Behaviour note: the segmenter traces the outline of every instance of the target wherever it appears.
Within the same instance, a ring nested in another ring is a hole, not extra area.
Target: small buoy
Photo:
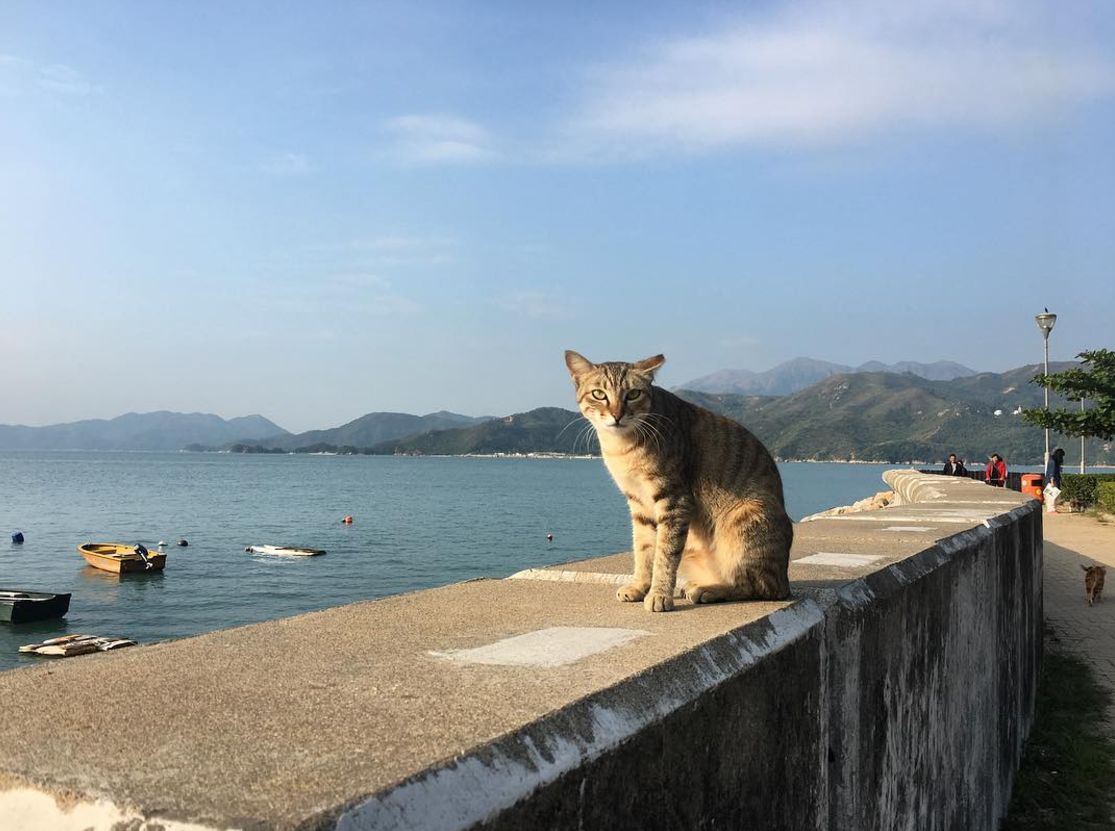
[[[22,532],[18,531],[11,534],[11,540],[13,544],[22,544],[24,541],[24,536]]]
[[[185,539],[181,539],[176,543],[180,547],[187,547],[189,544],[187,540]]]
[[[352,515],[347,515],[342,520],[343,524],[353,524],[354,519]]]
[[[551,533],[547,533],[546,537],[548,541],[552,542],[553,540],[553,534]]]
[[[164,541],[160,541],[157,543],[157,547],[161,548],[165,548],[168,544]]]

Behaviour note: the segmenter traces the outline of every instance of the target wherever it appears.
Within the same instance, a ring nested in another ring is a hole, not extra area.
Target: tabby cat
[[[1085,571],[1085,583],[1086,597],[1089,606],[1093,606],[1094,602],[1100,600],[1104,586],[1106,570],[1105,568],[1094,564],[1090,567],[1081,564],[1081,568]]]
[[[693,603],[756,599],[782,599],[789,596],[788,567],[793,525],[785,510],[781,478],[772,457],[759,440],[738,423],[687,402],[651,382],[665,360],[663,354],[633,363],[619,362],[593,363],[574,351],[566,351],[565,360],[574,382],[579,409],[596,431],[607,468],[629,503],[633,528],[634,574],[632,580],[617,591],[619,601],[643,601],[647,611],[671,611],[679,570],[685,581],[684,594]]]

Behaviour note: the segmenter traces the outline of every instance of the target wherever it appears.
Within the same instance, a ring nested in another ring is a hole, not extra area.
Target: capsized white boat
[[[267,545],[252,545],[245,548],[246,552],[257,554],[277,556],[290,556],[305,557],[323,555],[327,552],[324,550],[308,548]]]

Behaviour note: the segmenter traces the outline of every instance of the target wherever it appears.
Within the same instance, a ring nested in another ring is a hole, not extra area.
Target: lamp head
[[[1044,337],[1048,338],[1049,334],[1053,329],[1058,315],[1049,312],[1047,307],[1044,312],[1035,316],[1035,321],[1038,327],[1041,331]]]

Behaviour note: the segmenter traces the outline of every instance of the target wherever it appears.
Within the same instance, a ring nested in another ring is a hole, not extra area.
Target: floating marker
[[[354,520],[353,516],[347,514],[342,521],[343,524],[349,525],[353,524]]]
[[[185,539],[181,539],[176,543],[180,547],[187,547],[189,544],[187,540]]]
[[[552,542],[553,540],[553,534],[551,533],[547,533],[546,537],[548,541]]]
[[[24,541],[24,536],[22,532],[16,530],[11,536],[11,540],[13,544],[22,544]]]

